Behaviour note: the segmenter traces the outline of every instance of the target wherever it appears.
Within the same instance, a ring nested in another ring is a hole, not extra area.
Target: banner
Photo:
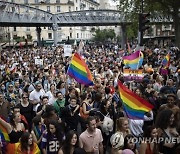
[[[123,69],[123,76],[126,81],[130,81],[134,80],[138,81],[142,81],[144,77],[143,69],[135,70],[127,69]]]
[[[35,64],[38,65],[43,65],[43,59],[35,59]]]
[[[70,45],[64,45],[64,57],[71,57],[72,55],[72,46]]]

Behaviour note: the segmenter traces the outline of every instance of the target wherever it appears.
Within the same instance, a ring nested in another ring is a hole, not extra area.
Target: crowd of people
[[[64,57],[63,47],[46,47],[6,49],[1,50],[0,69],[0,127],[5,129],[9,137],[9,141],[6,140],[1,129],[0,144],[1,154],[13,154],[13,150],[18,154],[86,154],[160,154],[180,154],[180,149],[179,142],[167,143],[163,141],[159,143],[155,142],[133,142],[134,138],[145,137],[153,139],[158,137],[167,138],[171,138],[175,137],[180,140],[180,53],[179,49],[174,47],[164,48],[146,48],[142,51],[144,55],[143,65],[139,69],[143,70],[143,79],[139,81],[133,80],[127,80],[123,75],[124,66],[122,56],[130,54],[126,51],[118,48],[113,45],[109,46],[85,45],[81,53],[93,75],[94,86],[87,86],[81,85],[71,78],[66,74],[69,65],[71,61],[71,57]],[[152,111],[144,115],[144,120],[133,119],[129,119],[126,115],[119,93],[118,86],[118,80],[139,96],[151,103],[154,107]],[[162,61],[169,52],[171,59],[169,68],[162,67]],[[35,63],[35,59],[42,59],[44,64],[39,64]],[[74,45],[73,52],[77,52],[78,48]]]

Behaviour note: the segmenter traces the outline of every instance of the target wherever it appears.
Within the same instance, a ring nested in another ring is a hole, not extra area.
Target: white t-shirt
[[[38,93],[38,90],[37,92],[35,88],[30,94],[29,96],[29,100],[34,101],[38,101],[40,104],[40,97],[45,95],[45,93],[43,89],[41,89]],[[36,111],[36,108],[37,104],[35,105],[33,105],[33,111],[37,112]]]

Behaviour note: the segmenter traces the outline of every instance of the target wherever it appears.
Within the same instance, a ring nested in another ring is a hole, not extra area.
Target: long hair
[[[30,134],[29,132],[24,132],[22,135],[20,140],[21,150],[23,152],[28,150],[28,142]],[[34,145],[33,143],[30,147],[31,151],[32,151],[32,150],[34,146]]]
[[[78,147],[78,142],[79,144],[78,137],[78,136],[77,132],[76,132],[72,130],[71,130],[67,133],[66,138],[62,147],[62,149],[64,154],[70,154],[71,146],[71,141],[74,135],[76,135],[77,137],[77,141],[75,145],[75,148]]]
[[[15,129],[16,127],[14,119],[15,118],[17,113],[12,113],[12,115],[10,117],[10,123]]]
[[[116,130],[119,131],[123,131],[122,128],[123,123],[124,121],[128,121],[129,120],[125,117],[121,117],[117,119],[116,124]]]
[[[57,121],[53,120],[50,120],[48,125],[47,128],[47,140],[49,140],[52,135],[52,133],[50,131],[49,125],[51,124],[52,126],[53,124],[56,130],[54,134],[57,138],[57,141],[58,139],[60,146],[62,143],[63,137],[62,130]]]
[[[167,128],[169,126],[170,122],[170,118],[173,113],[174,112],[168,109],[164,110],[163,110],[160,112],[159,113],[157,116],[156,120],[155,125],[157,128],[161,128],[163,130]]]
[[[123,149],[129,149],[129,144],[128,146],[129,142],[129,139],[133,139],[135,137],[133,135],[129,134],[125,136],[124,141],[124,145]],[[136,144],[135,144],[133,149],[131,149],[134,153],[136,150]]]

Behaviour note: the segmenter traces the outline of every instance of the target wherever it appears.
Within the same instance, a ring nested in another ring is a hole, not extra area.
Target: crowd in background
[[[144,55],[143,66],[138,69],[143,69],[144,77],[141,81],[132,80],[127,82],[123,76],[123,72],[124,66],[122,56],[130,54],[128,52],[111,45],[98,46],[94,45],[85,45],[81,54],[90,69],[94,79],[94,85],[88,87],[80,84],[66,74],[69,65],[71,61],[71,57],[63,57],[63,47],[42,47],[14,49],[5,49],[1,50],[0,69],[0,123],[7,131],[10,141],[6,143],[1,136],[1,153],[10,153],[8,148],[15,144],[17,153],[30,154],[40,153],[47,154],[79,154],[83,153],[100,154],[106,153],[119,154],[157,154],[161,153],[166,154],[180,154],[180,148],[178,143],[133,143],[129,138],[144,136],[153,138],[162,137],[166,138],[179,137],[180,129],[180,53],[179,49],[175,47],[163,48],[146,48],[142,51]],[[138,120],[128,119],[124,110],[117,86],[119,80],[135,93],[149,102],[154,105],[154,109],[145,115],[143,120]],[[169,68],[163,68],[162,61],[169,52],[171,58]],[[43,65],[35,64],[35,59],[43,59]],[[73,46],[73,52],[78,51],[78,47]]]

